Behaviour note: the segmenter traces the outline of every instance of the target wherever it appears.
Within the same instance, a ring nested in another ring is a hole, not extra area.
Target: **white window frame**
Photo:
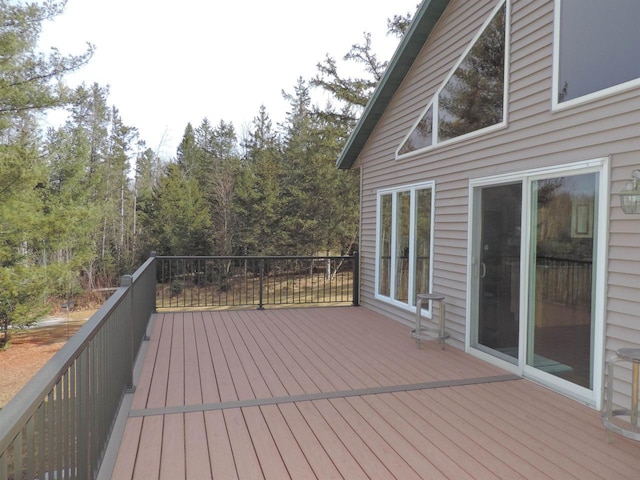
[[[436,187],[434,181],[429,181],[416,184],[405,185],[377,191],[376,214],[376,237],[375,260],[375,298],[379,300],[409,311],[415,312],[416,299],[415,282],[416,215],[416,192],[420,190],[431,189],[430,237],[429,246],[429,292],[432,292],[433,278],[433,262],[434,258],[433,251],[434,244],[435,206]],[[395,299],[396,254],[397,202],[397,193],[410,192],[410,208],[409,259],[410,257],[408,276],[408,302],[404,303]],[[380,279],[379,275],[380,269],[380,255],[381,213],[382,198],[386,195],[391,195],[392,199],[391,238],[390,292],[389,296],[379,294]],[[424,315],[431,319],[430,301],[423,308]]]
[[[396,160],[404,160],[433,149],[464,141],[508,127],[508,113],[510,58],[511,49],[510,48],[511,0],[499,0],[497,4],[455,64],[434,95],[429,100],[426,107],[422,110],[417,120],[413,124],[395,151]],[[499,123],[452,138],[442,141],[438,141],[439,117],[439,95],[466,57],[497,13],[506,3],[505,24],[505,55],[503,105],[503,121]],[[432,106],[432,144],[400,155],[399,151],[407,141],[422,119]]]
[[[561,5],[562,0],[554,0],[554,23],[553,27],[554,31],[553,45],[552,100],[552,111],[560,111],[596,100],[614,95],[634,88],[640,86],[640,78],[638,78],[609,87],[569,100],[562,102],[558,102],[559,86],[560,50],[560,27]]]

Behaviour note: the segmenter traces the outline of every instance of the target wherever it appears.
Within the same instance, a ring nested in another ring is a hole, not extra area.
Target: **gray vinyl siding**
[[[452,0],[356,161],[355,167],[361,167],[362,181],[361,213],[362,303],[408,325],[414,320],[414,313],[375,299],[376,192],[381,189],[427,181],[435,181],[435,210],[433,290],[447,295],[448,323],[454,346],[464,348],[466,313],[469,179],[605,157],[610,157],[610,192],[599,192],[610,200],[606,282],[606,355],[619,347],[640,346],[640,215],[625,215],[619,207],[619,200],[610,194],[621,190],[633,169],[640,168],[640,88],[631,89],[563,110],[552,112],[552,79],[554,2],[550,0],[514,1],[511,6],[511,36],[508,123],[506,127],[474,138],[437,147],[407,159],[395,160],[395,151],[496,4],[496,0]],[[616,388],[625,389],[624,383],[618,382]]]

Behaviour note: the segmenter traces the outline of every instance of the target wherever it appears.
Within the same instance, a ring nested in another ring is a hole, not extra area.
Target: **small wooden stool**
[[[416,324],[415,329],[411,331],[411,337],[416,339],[417,348],[420,348],[420,340],[427,340],[438,339],[441,345],[441,348],[444,349],[446,339],[450,337],[450,335],[445,329],[446,308],[445,297],[446,296],[434,293],[428,294],[418,294],[416,304]],[[438,328],[422,326],[422,317],[421,313],[423,301],[438,301],[440,304],[440,312]]]

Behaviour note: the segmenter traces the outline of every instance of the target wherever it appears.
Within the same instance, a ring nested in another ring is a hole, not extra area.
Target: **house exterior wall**
[[[354,165],[361,168],[361,244],[362,304],[409,325],[414,321],[414,312],[396,307],[375,298],[376,194],[381,189],[427,181],[435,181],[433,290],[447,296],[447,326],[452,335],[450,343],[464,349],[467,318],[467,278],[469,202],[469,182],[473,179],[600,158],[609,158],[609,192],[599,192],[608,202],[608,241],[606,247],[605,343],[606,355],[620,347],[640,346],[640,215],[625,215],[619,206],[619,200],[610,193],[620,191],[634,169],[640,168],[640,86],[579,105],[552,111],[553,44],[554,38],[554,0],[511,1],[507,126],[472,138],[442,145],[398,161],[394,153],[496,4],[496,0],[452,0],[385,112]]]

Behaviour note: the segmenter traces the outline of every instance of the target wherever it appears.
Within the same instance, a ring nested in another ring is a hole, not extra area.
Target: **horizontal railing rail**
[[[233,256],[201,257],[157,256],[157,294],[156,308],[161,309],[255,307],[262,310],[266,306],[292,305],[347,304],[358,305],[358,255],[349,256]]]
[[[121,285],[107,301],[0,412],[0,479],[16,480],[29,479],[91,479],[96,477],[124,393],[133,387],[133,367],[136,356],[145,337],[147,325],[155,306],[156,259],[152,256],[134,275],[123,277]]]

